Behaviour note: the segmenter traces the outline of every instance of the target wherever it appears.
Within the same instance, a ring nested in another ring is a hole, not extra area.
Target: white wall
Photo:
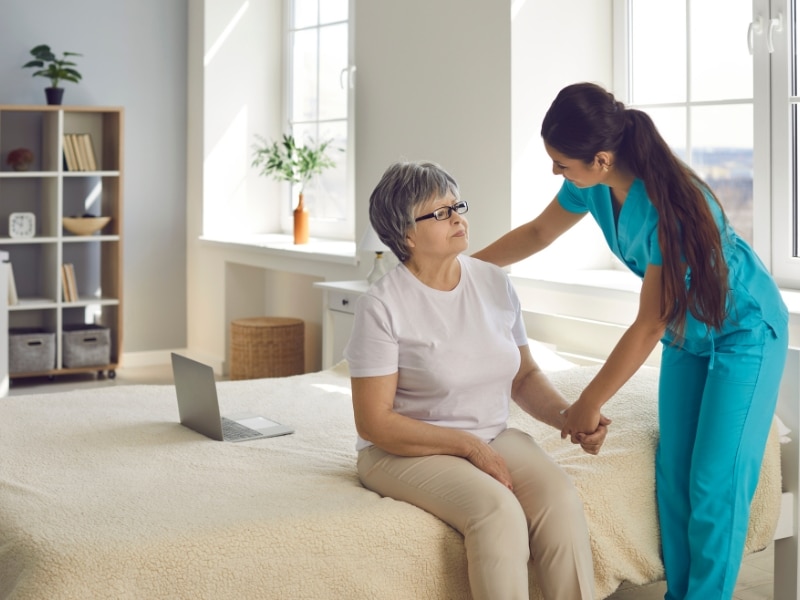
[[[186,201],[186,100],[187,0],[138,0],[134,2],[110,2],[106,0],[39,0],[35,2],[0,0],[0,104],[45,104],[44,89],[50,82],[20,67],[31,58],[28,50],[41,43],[49,44],[59,56],[64,50],[83,53],[75,61],[84,79],[78,84],[66,82],[64,104],[125,107],[125,156],[123,256],[123,364],[128,364],[132,355],[186,346]]]
[[[532,0],[512,1],[512,79],[513,83],[512,116],[513,179],[512,184],[514,223],[521,223],[533,218],[554,198],[564,179],[552,175],[552,162],[544,150],[540,130],[545,113],[560,89],[569,84],[581,81],[593,81],[610,89],[613,79],[612,0],[561,0],[557,2],[539,2]],[[591,219],[585,219],[548,249],[512,268],[512,272],[519,274],[544,274],[565,269],[610,268],[610,256],[601,232]],[[588,248],[600,248],[600,252],[587,251]]]

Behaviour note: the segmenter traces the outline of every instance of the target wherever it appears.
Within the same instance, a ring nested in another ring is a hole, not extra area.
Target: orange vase
[[[294,225],[293,229],[294,235],[294,244],[304,244],[308,243],[309,237],[309,215],[304,203],[303,193],[301,192],[299,196],[298,204],[294,211]]]

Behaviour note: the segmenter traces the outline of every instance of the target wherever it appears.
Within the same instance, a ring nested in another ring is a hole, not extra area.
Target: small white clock
[[[35,236],[36,222],[36,218],[34,213],[28,212],[14,212],[9,215],[9,236],[12,238],[26,238]]]

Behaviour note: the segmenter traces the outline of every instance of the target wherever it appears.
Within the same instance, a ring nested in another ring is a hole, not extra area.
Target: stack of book
[[[90,135],[87,133],[75,133],[71,134],[64,134],[63,147],[64,145],[64,155],[67,171],[98,171],[98,166],[96,160]]]

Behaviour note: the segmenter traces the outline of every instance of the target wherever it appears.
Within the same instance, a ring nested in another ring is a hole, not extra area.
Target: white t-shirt
[[[400,414],[437,425],[467,431],[486,441],[491,441],[506,428],[512,381],[520,366],[519,347],[528,343],[518,298],[506,274],[496,266],[467,256],[460,256],[461,278],[455,289],[448,291],[435,290],[420,282],[402,263],[374,284],[356,303],[354,327],[344,352],[352,377],[384,376],[398,372],[398,386],[393,409]],[[358,438],[357,450],[370,445],[368,441]]]

